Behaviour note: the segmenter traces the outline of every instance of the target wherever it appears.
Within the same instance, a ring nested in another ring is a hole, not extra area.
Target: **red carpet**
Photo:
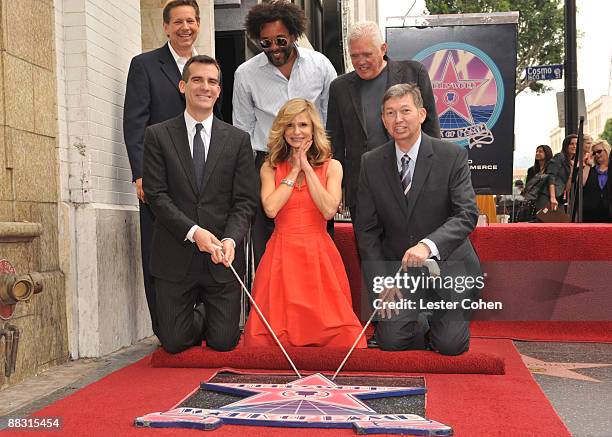
[[[476,321],[471,324],[471,332],[473,337],[492,338],[502,338],[527,341],[581,342],[612,343],[612,321],[590,322],[557,322],[553,321],[539,322],[528,322],[520,321],[512,322],[498,321],[494,322],[486,321]]]
[[[612,257],[611,245],[612,233],[612,224],[596,224],[514,223],[512,224],[492,224],[486,227],[479,227],[471,234],[470,238],[482,262],[496,261],[610,261]]]
[[[493,224],[487,227],[477,227],[470,237],[485,269],[489,273],[483,295],[487,300],[503,302],[504,308],[502,312],[479,312],[472,326],[472,335],[481,337],[539,341],[612,342],[612,323],[609,309],[612,305],[612,296],[605,276],[599,273],[609,271],[612,266],[612,224],[517,224]],[[367,304],[362,302],[365,295],[362,291],[360,267],[352,225],[348,223],[336,223],[335,240],[343,259],[350,280],[355,310],[363,319],[368,317]],[[594,231],[599,238],[593,238]]]
[[[444,356],[428,351],[414,351],[386,352],[376,349],[355,349],[344,367],[344,371],[361,372],[365,371],[376,372],[480,374],[504,375],[504,360],[497,355],[484,352],[471,351],[456,357]],[[186,351],[173,355],[167,353],[161,348],[152,355],[151,363],[153,367],[190,367],[277,370],[291,370],[289,363],[278,348],[239,347],[230,352],[217,352],[208,348],[194,347]],[[287,348],[288,353],[298,369],[308,371],[320,371],[335,372],[348,351],[347,349],[322,348]]]
[[[543,436],[557,437],[570,436],[567,430],[524,365],[512,343],[506,340],[483,340],[475,339],[472,346],[473,352],[497,354],[505,359],[507,374],[498,376],[486,375],[426,375],[427,395],[427,417],[451,425],[455,430],[455,436],[465,437],[496,436]],[[203,436],[203,431],[163,429],[138,429],[132,426],[135,417],[151,412],[169,409],[198,387],[199,383],[212,375],[214,370],[154,368],[149,365],[150,357],[146,358],[111,375],[38,412],[37,416],[61,416],[65,424],[61,435],[94,437],[101,436],[152,437],[175,436]],[[210,435],[219,436],[295,436],[302,437],[337,436],[354,436],[353,430],[293,429],[224,426]],[[18,432],[19,436],[51,436],[59,434],[40,431]]]

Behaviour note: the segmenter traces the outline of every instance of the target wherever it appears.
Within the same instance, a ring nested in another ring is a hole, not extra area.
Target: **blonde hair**
[[[268,152],[267,161],[273,169],[280,163],[288,160],[290,155],[290,147],[285,140],[284,135],[288,125],[299,114],[306,113],[309,117],[312,123],[312,129],[313,143],[307,152],[307,156],[309,163],[313,166],[320,166],[332,156],[330,143],[318,112],[311,101],[299,98],[287,101],[279,111],[272,125],[269,136],[268,145]]]
[[[610,145],[606,140],[602,138],[598,138],[597,140],[594,140],[592,148],[593,147],[595,147],[597,145],[601,145],[608,155],[610,155],[611,146]]]
[[[349,44],[354,41],[359,39],[366,38],[370,38],[372,42],[376,47],[381,46],[384,42],[380,29],[377,23],[370,21],[362,21],[354,24],[349,30],[347,36],[347,41]]]

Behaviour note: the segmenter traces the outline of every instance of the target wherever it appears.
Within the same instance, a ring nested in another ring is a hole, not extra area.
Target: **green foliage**
[[[426,6],[430,14],[481,13],[519,11],[516,78],[516,95],[528,88],[539,93],[550,90],[544,83],[535,81],[526,81],[525,70],[527,66],[559,64],[563,62],[564,52],[564,10],[559,0],[426,0]]]
[[[612,145],[612,117],[611,119],[607,119],[604,129],[604,130],[600,135],[601,138],[605,139],[608,143]]]

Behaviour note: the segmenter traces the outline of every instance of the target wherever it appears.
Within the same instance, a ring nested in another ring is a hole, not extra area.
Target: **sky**
[[[578,87],[585,89],[585,98],[587,106],[602,95],[608,95],[609,82],[612,53],[612,39],[609,27],[612,14],[612,0],[576,0],[578,13],[576,19],[577,29],[582,35],[578,42]],[[545,94],[537,95],[526,90],[516,97],[515,120],[515,130],[516,146],[514,156],[514,168],[525,168],[533,164],[535,151],[537,144],[550,144],[550,131],[558,124],[556,100],[556,92],[564,90],[564,80],[547,82],[554,90]],[[409,15],[421,15],[425,8],[425,0],[378,0],[379,8],[379,25],[384,29],[387,17],[404,16],[412,4],[415,3]]]

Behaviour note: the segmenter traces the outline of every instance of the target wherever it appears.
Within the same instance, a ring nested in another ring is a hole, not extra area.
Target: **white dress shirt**
[[[185,110],[184,115],[191,156],[193,157],[193,147],[194,139],[196,132],[196,124],[200,123],[204,126],[200,133],[204,146],[205,150],[205,160],[206,160],[208,153],[210,142],[210,137],[212,129],[213,116],[212,112],[209,117],[201,121],[196,120]]]
[[[278,68],[271,64],[263,52],[240,65],[235,72],[233,95],[233,125],[250,134],[253,150],[267,152],[267,146],[269,133],[272,123],[281,107],[289,100],[295,98],[303,98],[312,101],[320,113],[324,126],[326,122],[330,82],[336,78],[337,74],[329,59],[319,52],[309,49],[295,46],[298,54],[288,80]]]
[[[417,159],[421,143],[422,137],[420,133],[417,140],[412,146],[407,153],[410,159],[409,164],[409,171],[413,180],[414,178],[414,173]],[[418,242],[425,244],[429,248],[431,253],[429,257],[435,257],[439,260],[439,252],[437,247],[435,243],[430,239],[424,238]],[[395,146],[396,155],[398,171],[401,173],[402,164],[401,161],[402,158],[406,153],[401,150],[396,143]]]
[[[191,156],[193,157],[193,148],[194,138],[197,131],[196,124],[201,123],[203,128],[200,132],[205,150],[205,161],[207,157],[209,148],[212,129],[213,117],[214,117],[212,113],[206,119],[199,121],[195,119],[185,109],[184,115]],[[194,225],[188,232],[185,239],[195,243],[194,236],[197,229],[201,229],[198,225]],[[225,238],[220,241],[231,240],[235,249],[236,245],[234,240],[230,238]]]
[[[186,64],[189,59],[185,57],[181,57],[173,48],[170,42],[168,40],[168,46],[171,53],[179,70],[182,76],[182,73]],[[192,57],[197,55],[198,54],[194,47],[192,47]]]

